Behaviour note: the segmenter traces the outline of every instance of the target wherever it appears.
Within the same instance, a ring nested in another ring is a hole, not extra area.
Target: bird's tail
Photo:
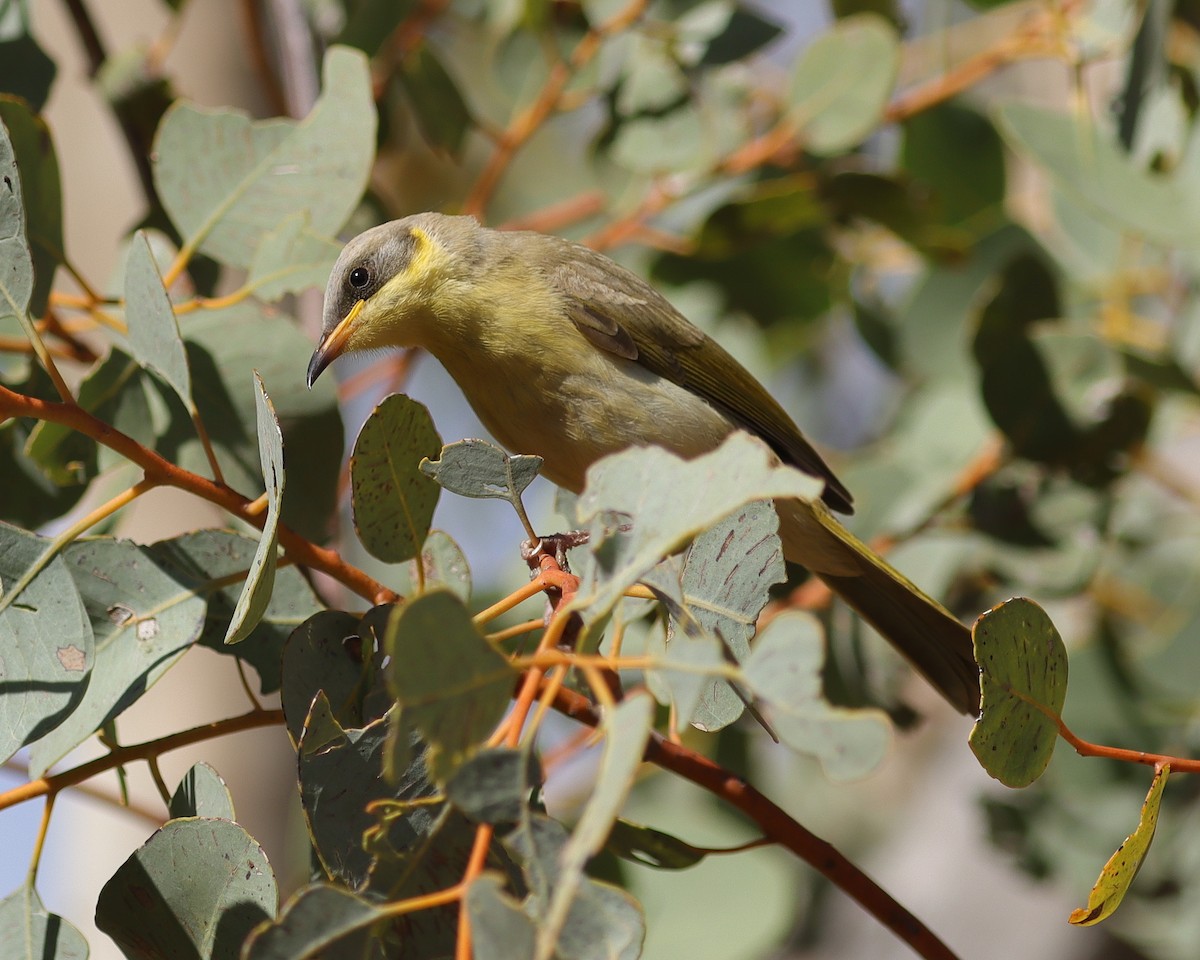
[[[975,716],[979,706],[979,670],[975,661],[970,630],[940,604],[928,596],[838,523],[821,503],[813,503],[780,509],[785,557],[806,566],[860,614],[904,656],[957,710]]]

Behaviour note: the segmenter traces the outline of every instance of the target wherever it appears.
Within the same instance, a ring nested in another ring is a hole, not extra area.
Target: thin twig
[[[551,68],[547,78],[532,104],[518,114],[500,136],[495,149],[463,203],[463,212],[482,218],[488,203],[517,152],[537,131],[558,107],[563,93],[573,76],[590,62],[599,51],[604,39],[625,29],[642,17],[648,5],[648,0],[632,0],[624,8],[603,24],[590,28],[577,44],[568,61],[558,61]]]
[[[77,785],[101,773],[135,762],[159,756],[164,753],[221,736],[261,727],[282,725],[284,712],[277,710],[255,711],[206,724],[139,744],[118,748],[98,758],[60,773],[41,777],[0,794],[0,811],[37,797],[56,795],[64,789]]]

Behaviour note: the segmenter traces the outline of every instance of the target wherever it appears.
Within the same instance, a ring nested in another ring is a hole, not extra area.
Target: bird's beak
[[[312,356],[307,371],[307,384],[309,389],[326,367],[342,353],[351,331],[354,322],[364,307],[365,301],[359,300],[344,318],[324,336]]]

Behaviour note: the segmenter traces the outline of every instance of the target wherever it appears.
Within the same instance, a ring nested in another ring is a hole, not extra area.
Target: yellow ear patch
[[[413,254],[408,264],[406,273],[413,277],[420,277],[429,267],[437,248],[433,241],[424,230],[416,227],[410,229],[410,234],[413,240]]]

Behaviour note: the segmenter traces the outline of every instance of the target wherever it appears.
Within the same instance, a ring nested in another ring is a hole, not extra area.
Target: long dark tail
[[[808,568],[840,595],[906,657],[950,703],[963,713],[977,715],[979,703],[979,671],[975,662],[971,634],[968,628],[843,527],[821,502],[782,501],[777,503],[785,557]]]
[[[889,576],[890,568],[874,565],[857,576],[821,575],[821,579],[888,640],[956,708],[965,714],[976,715],[979,707],[979,671],[974,659],[970,630],[938,604],[900,578]]]

